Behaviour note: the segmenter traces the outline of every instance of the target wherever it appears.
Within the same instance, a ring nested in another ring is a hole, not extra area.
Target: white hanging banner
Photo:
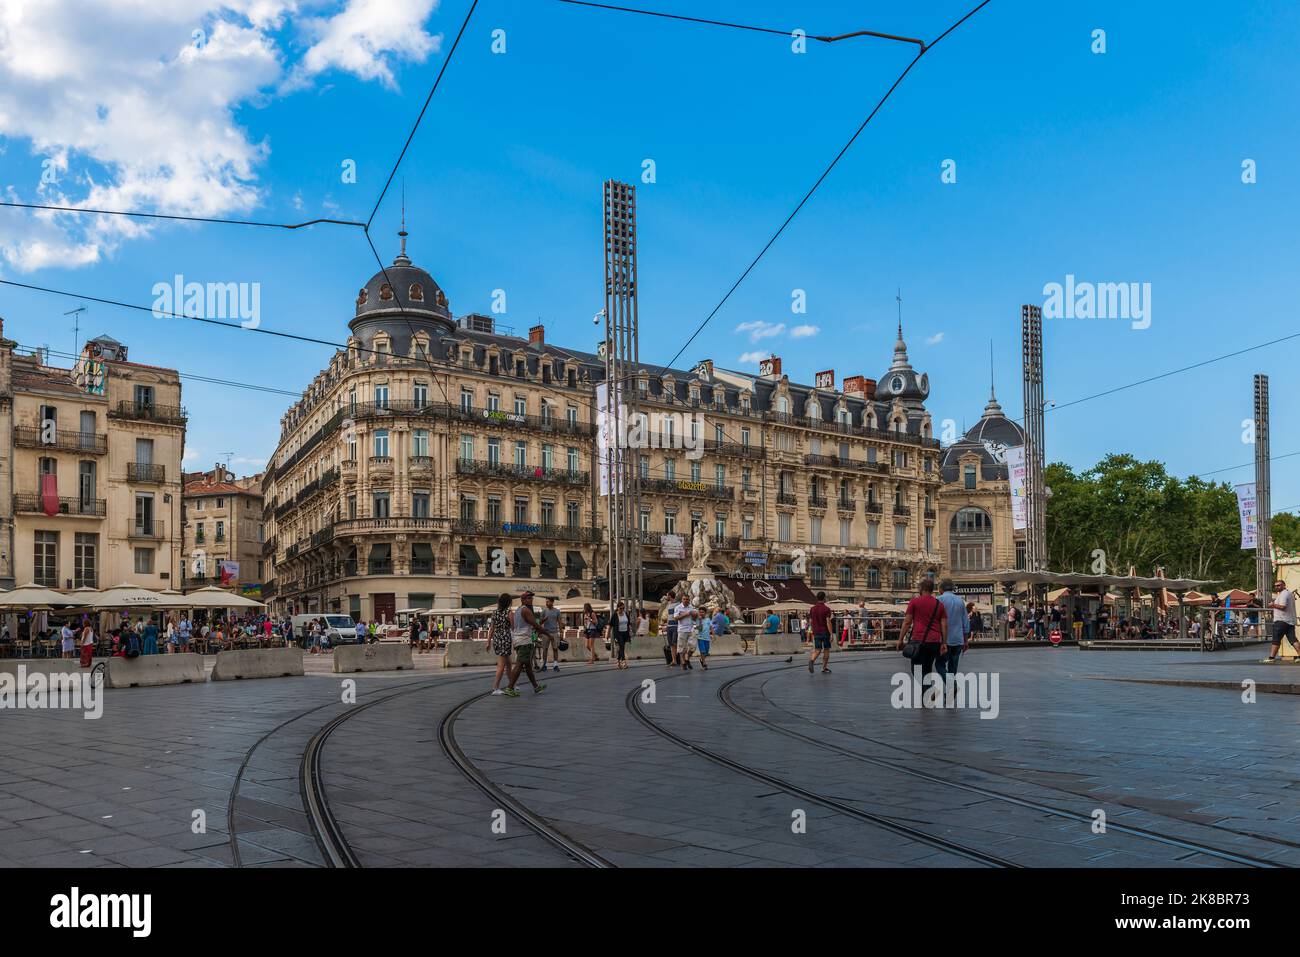
[[[1007,447],[1005,452],[1006,462],[1008,466],[1013,529],[1018,530],[1026,529],[1028,524],[1027,477],[1025,458],[1025,448],[1021,446]]]
[[[1238,501],[1241,530],[1241,548],[1254,550],[1257,546],[1258,517],[1257,512],[1256,485],[1252,482],[1234,486]]]

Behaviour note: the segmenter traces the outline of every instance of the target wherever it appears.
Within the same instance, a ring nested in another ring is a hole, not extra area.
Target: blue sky
[[[1110,319],[1049,319],[1046,332],[1047,397],[1060,403],[1293,332],[1297,199],[1289,165],[1297,152],[1295,46],[1300,37],[1300,7],[1282,2],[1235,6],[1114,2],[1044,4],[996,0],[924,57],[765,259],[680,360],[754,369],[744,353],[776,351],[792,378],[807,382],[818,369],[877,377],[890,363],[899,286],[912,362],[931,376],[934,423],[973,424],[987,398],[989,340],[1004,408],[1019,415],[1019,305],[1043,302],[1043,284],[1066,280],[1151,283],[1151,327]],[[506,290],[507,322],[519,332],[542,320],[550,340],[590,348],[601,298],[600,195],[605,177],[639,182],[644,159],[655,161],[656,183],[639,185],[642,358],[666,362],[722,296],[911,58],[909,45],[862,38],[792,53],[788,39],[584,9],[545,0],[483,0],[403,165],[411,256],[441,283],[456,314],[490,309],[493,289]],[[284,221],[366,218],[469,4],[465,1],[184,0],[162,25],[129,5],[106,4],[99,23],[59,15],[54,3],[0,27],[0,53],[51,15],[56,54],[0,69],[0,190],[17,202],[130,203],[136,208]],[[356,291],[376,269],[360,231],[322,226],[296,232],[175,223],[132,228],[0,209],[0,278],[150,305],[154,282],[260,282],[263,326],[342,341]],[[1273,454],[1300,450],[1291,422],[1300,406],[1288,384],[1300,339],[1047,415],[1048,457],[1084,468],[1112,450],[1163,460],[1178,475],[1250,463],[1254,450],[1240,439],[1255,371],[1273,377]],[[219,378],[300,390],[328,359],[328,349],[92,304],[82,334],[108,333],[130,344],[134,359]],[[866,28],[933,39],[974,2],[888,3],[645,0],[653,9],[831,34]],[[287,398],[192,381],[186,383],[191,468],[233,451],[237,470],[254,471],[274,448]],[[72,349],[71,299],[0,287],[6,335],[24,344]],[[376,217],[373,233],[385,261],[396,253],[400,181]],[[1300,506],[1300,456],[1275,463],[1275,507]],[[42,161],[53,158],[59,184],[40,187]],[[807,314],[791,313],[794,289],[807,291]],[[356,160],[357,183],[340,182],[343,161]],[[1256,161],[1258,183],[1241,182],[1245,159]],[[204,29],[208,52],[191,48],[191,29]],[[1094,29],[1106,30],[1106,53],[1092,53]],[[506,53],[491,52],[494,29],[505,30]],[[957,183],[940,181],[947,159],[956,161]],[[1249,482],[1248,467],[1212,477]]]

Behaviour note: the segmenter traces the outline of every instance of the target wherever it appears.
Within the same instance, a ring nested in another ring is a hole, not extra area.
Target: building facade
[[[212,470],[185,474],[182,507],[183,545],[185,557],[183,587],[188,589],[212,586],[227,588],[254,598],[260,597],[267,561],[262,555],[266,536],[263,512],[262,473],[238,479],[228,468],[218,464]]]
[[[1024,428],[1005,416],[993,392],[979,420],[960,440],[944,450],[942,462],[943,485],[940,494],[939,546],[949,575],[953,579],[959,593],[971,600],[996,604],[1002,593],[987,576],[991,571],[1024,567],[1025,531],[1013,529],[1007,449],[1024,445]]]
[[[602,346],[590,353],[550,344],[539,325],[525,339],[496,332],[492,318],[473,314],[455,319],[437,282],[408,258],[404,248],[393,264],[370,279],[358,293],[346,351],[339,351],[282,419],[282,435],[264,477],[268,596],[277,612],[335,611],[363,618],[392,617],[400,607],[487,605],[502,591],[599,597],[607,558],[597,459],[595,390],[605,374]],[[936,532],[941,454],[924,407],[930,383],[909,364],[900,327],[892,363],[879,382],[854,375],[837,391],[830,369],[812,387],[791,382],[774,356],[757,375],[720,369],[707,359],[689,370],[639,366],[636,386],[645,421],[629,431],[642,486],[640,535],[649,598],[686,575],[692,527],[704,522],[712,538],[715,571],[801,576],[836,597],[907,597],[921,572],[936,570],[941,559]]]
[[[180,575],[180,467],[186,427],[179,377],[174,370],[127,361],[127,347],[106,336],[87,342],[77,364],[71,369],[48,366],[38,355],[15,354],[16,343],[0,336],[0,414],[3,418],[3,502],[5,583],[33,583],[55,588],[108,587],[126,583],[158,589],[176,586]]]

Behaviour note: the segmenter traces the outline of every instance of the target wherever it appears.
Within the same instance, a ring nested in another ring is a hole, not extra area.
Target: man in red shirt
[[[813,639],[813,651],[808,663],[809,674],[814,672],[814,665],[819,655],[824,654],[822,673],[830,674],[829,657],[831,649],[831,610],[825,602],[825,592],[817,592],[816,602],[809,610],[809,626]]]
[[[926,576],[919,583],[919,594],[909,601],[897,649],[902,649],[909,636],[911,640],[919,643],[918,651],[912,659],[912,668],[921,667],[922,679],[934,669],[935,662],[939,655],[947,628],[947,615],[943,604],[933,596],[934,581]]]

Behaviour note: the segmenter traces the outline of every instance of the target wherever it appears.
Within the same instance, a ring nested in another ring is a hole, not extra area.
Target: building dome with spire
[[[941,474],[944,482],[955,482],[959,479],[961,457],[973,452],[979,454],[982,477],[987,480],[1009,479],[1006,455],[1007,448],[1024,445],[1025,439],[1023,428],[1005,415],[997,399],[991,383],[989,399],[978,422],[958,441],[945,449],[941,464]]]
[[[390,337],[394,354],[409,353],[413,332],[426,331],[433,340],[454,329],[455,325],[445,293],[427,271],[413,264],[406,251],[406,232],[403,223],[400,251],[392,264],[371,277],[358,293],[355,305],[355,316],[348,324],[352,332],[367,348],[376,334],[382,331]]]
[[[929,395],[929,382],[927,374],[915,372],[909,360],[900,317],[898,328],[898,337],[895,344],[893,361],[889,369],[877,379],[875,394],[876,400],[889,401],[900,399],[904,404],[919,406]]]

